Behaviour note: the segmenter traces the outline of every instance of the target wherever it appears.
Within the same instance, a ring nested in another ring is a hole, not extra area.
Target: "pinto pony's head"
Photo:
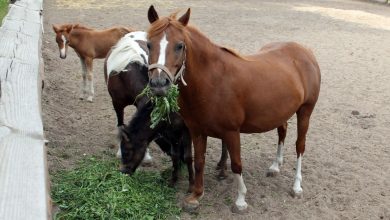
[[[73,27],[73,25],[72,24],[54,25],[53,23],[53,29],[56,35],[56,41],[58,45],[60,53],[60,58],[65,59],[67,54],[68,46],[70,41],[69,40],[70,32],[72,31]]]
[[[186,39],[188,39],[185,27],[188,23],[190,16],[190,9],[187,10],[185,14],[178,19],[176,19],[177,13],[173,13],[168,17],[159,18],[157,13],[153,6],[150,6],[148,13],[148,18],[151,25],[148,31],[147,40],[147,44],[149,51],[149,84],[153,93],[158,96],[165,96],[170,86],[178,81],[180,78],[185,86],[185,83],[182,77],[185,69],[186,53]]]

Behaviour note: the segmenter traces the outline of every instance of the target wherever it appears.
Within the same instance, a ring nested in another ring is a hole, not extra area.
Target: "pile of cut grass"
[[[78,169],[63,172],[55,174],[52,179],[52,197],[53,201],[61,210],[55,215],[54,219],[139,219],[157,219],[178,218],[180,211],[176,204],[175,194],[175,190],[168,187],[165,179],[157,172],[153,172],[139,171],[130,177],[119,172],[118,169],[119,162],[114,159],[102,159],[91,158],[83,160]]]
[[[6,14],[7,14],[8,10],[8,0],[0,0],[0,27],[2,22],[2,21]]]

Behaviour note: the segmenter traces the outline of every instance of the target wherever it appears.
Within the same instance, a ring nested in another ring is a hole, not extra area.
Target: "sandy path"
[[[227,180],[220,182],[216,181],[214,168],[220,152],[219,141],[209,138],[206,162],[205,193],[198,218],[203,219],[390,219],[390,151],[388,147],[390,130],[390,8],[382,5],[357,1],[262,1],[253,0],[221,2],[202,1],[153,1],[158,11],[164,16],[178,8],[192,7],[191,23],[196,25],[214,41],[220,44],[235,48],[243,53],[252,53],[266,43],[274,41],[297,41],[310,47],[316,55],[322,71],[322,86],[319,101],[312,117],[302,169],[304,194],[304,199],[294,199],[288,194],[292,188],[296,158],[295,149],[296,125],[295,118],[290,120],[285,150],[285,162],[280,175],[274,178],[266,178],[265,173],[275,156],[277,136],[275,131],[264,134],[242,135],[243,174],[248,190],[247,200],[250,206],[249,212],[244,215],[231,214],[230,208],[236,197],[236,187],[231,176]],[[81,82],[80,63],[73,50],[65,61],[60,59],[51,28],[51,23],[78,22],[101,28],[119,24],[132,26],[141,29],[147,28],[146,11],[152,1],[138,1],[119,0],[103,1],[81,0],[75,4],[68,0],[45,1],[45,22],[44,51],[46,78],[46,86],[43,96],[43,105],[46,135],[51,142],[48,146],[50,171],[69,168],[84,155],[112,153],[116,150],[109,148],[114,145],[115,117],[104,82],[102,71],[102,61],[96,62],[95,68],[96,84],[96,98],[94,103],[86,103],[77,99]],[[170,166],[155,147],[151,153],[156,157],[155,166]],[[178,202],[183,198],[187,182],[182,180],[179,187]],[[191,219],[190,215],[183,212],[182,219]],[[353,115],[351,111],[358,111],[360,115]],[[128,110],[128,119],[133,109]]]

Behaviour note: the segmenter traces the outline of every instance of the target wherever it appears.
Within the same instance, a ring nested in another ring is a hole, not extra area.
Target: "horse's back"
[[[260,60],[272,60],[272,62],[280,65],[285,66],[290,69],[294,73],[299,74],[300,81],[302,82],[305,92],[305,100],[310,101],[316,101],[318,97],[320,86],[321,76],[319,66],[317,61],[312,51],[308,48],[302,45],[295,42],[274,42],[266,45],[261,48],[258,53],[251,56],[252,58]],[[308,100],[310,98],[313,100]]]

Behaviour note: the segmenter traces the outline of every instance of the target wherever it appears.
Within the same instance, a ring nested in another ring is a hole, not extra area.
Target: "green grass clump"
[[[0,25],[1,27],[2,20],[7,13],[8,11],[8,0],[0,0]]]
[[[154,96],[148,84],[144,89],[137,97],[145,95],[150,99],[153,105],[153,109],[150,116],[151,118],[151,128],[155,128],[160,122],[161,121],[169,121],[169,114],[172,112],[178,112],[180,108],[179,108],[177,99],[178,99],[179,94],[178,85],[171,85],[166,96],[162,97]]]
[[[52,180],[52,198],[54,203],[60,208],[60,212],[55,215],[55,219],[108,219],[112,220],[117,219],[158,219],[175,218],[180,214],[180,210],[176,205],[175,190],[167,186],[166,180],[162,178],[158,172],[148,172],[140,171],[131,176],[125,175],[118,171],[119,161],[112,159],[102,159],[90,158],[83,161],[78,169],[62,172],[55,175]]]

